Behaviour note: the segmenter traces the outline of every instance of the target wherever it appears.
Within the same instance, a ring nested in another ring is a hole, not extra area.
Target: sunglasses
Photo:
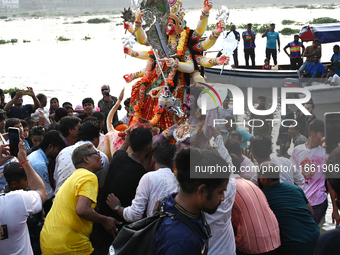
[[[91,153],[84,156],[91,156],[97,154],[99,156],[100,156],[100,152],[98,151]]]
[[[109,89],[101,89],[101,91],[104,91]]]

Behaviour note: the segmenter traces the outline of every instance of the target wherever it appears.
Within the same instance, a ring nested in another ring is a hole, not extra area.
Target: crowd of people
[[[171,143],[168,135],[165,140],[145,126],[128,128],[130,98],[123,101],[127,114],[119,121],[116,113],[112,119],[114,125],[125,132],[125,138],[119,149],[110,157],[97,148],[101,138],[107,131],[103,126],[113,105],[123,102],[122,95],[117,98],[110,95],[110,87],[104,84],[101,88],[103,97],[99,102],[97,111],[92,98],[85,98],[76,110],[66,101],[61,108],[57,98],[50,99],[50,109],[46,110],[47,98],[44,94],[35,95],[33,89],[13,92],[7,104],[1,96],[0,125],[1,138],[0,155],[1,174],[0,185],[0,215],[1,231],[0,254],[108,254],[110,246],[125,225],[153,215],[155,211],[162,210],[172,215],[181,215],[186,223],[173,217],[165,217],[153,237],[153,254],[339,254],[339,228],[320,235],[319,225],[328,207],[327,192],[332,200],[332,218],[339,226],[338,199],[340,185],[337,173],[323,170],[339,168],[340,148],[327,155],[323,144],[324,123],[314,115],[315,106],[312,101],[303,104],[311,115],[306,116],[300,111],[295,113],[287,107],[287,114],[280,119],[295,119],[298,124],[280,128],[276,144],[280,147],[278,157],[272,157],[272,127],[269,116],[251,115],[251,119],[263,121],[262,127],[254,127],[247,131],[235,124],[236,119],[228,96],[217,110],[218,117],[227,120],[221,127],[206,126],[214,142],[206,148],[189,144],[178,146]],[[196,166],[205,167],[215,166],[232,167],[233,171],[226,172],[222,178],[190,178]],[[16,156],[9,153],[10,138],[8,132],[11,127],[19,130],[20,141]],[[187,108],[196,107],[197,96],[192,88],[183,105]],[[266,97],[259,96],[257,110],[266,110]],[[34,105],[23,105],[24,92],[33,98]],[[292,140],[294,147],[292,154],[288,155]],[[201,135],[207,135],[206,129]]]

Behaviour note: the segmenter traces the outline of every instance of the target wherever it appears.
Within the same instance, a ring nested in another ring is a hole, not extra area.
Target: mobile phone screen
[[[9,128],[9,134],[10,150],[10,154],[13,156],[17,156],[18,152],[18,145],[20,140],[19,135],[19,129],[17,128]]]
[[[326,147],[326,153],[330,153],[337,147],[340,142],[340,112],[336,112],[338,113],[325,113],[325,127]]]

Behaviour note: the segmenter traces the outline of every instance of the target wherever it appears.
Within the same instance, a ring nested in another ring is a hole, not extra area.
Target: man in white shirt
[[[18,159],[26,173],[27,179],[31,189],[30,191],[18,190],[7,193],[0,196],[0,214],[1,230],[0,255],[5,255],[9,254],[14,255],[19,255],[23,254],[28,255],[33,255],[28,229],[26,222],[29,215],[39,213],[42,209],[42,204],[47,200],[47,195],[43,181],[31,166],[27,158],[25,144],[21,141],[19,147]]]
[[[145,210],[147,217],[153,216],[153,211],[156,203],[171,194],[177,192],[179,188],[177,180],[171,169],[173,165],[173,160],[176,150],[176,146],[168,143],[161,143],[156,147],[154,156],[155,162],[155,171],[147,172],[140,180],[137,188],[135,197],[132,202],[132,205],[125,208],[121,206],[120,201],[113,193],[108,195],[107,202],[111,209],[115,211],[127,221],[132,222],[136,221],[142,218]]]
[[[325,83],[328,84],[329,82],[330,86],[339,86],[340,84],[340,79],[339,75],[335,73],[334,69],[330,69],[326,77]]]
[[[58,191],[61,186],[72,173],[76,170],[72,162],[72,154],[75,149],[81,145],[88,143],[92,143],[97,148],[99,141],[99,133],[100,129],[99,124],[95,123],[91,121],[89,121],[79,126],[77,137],[78,142],[71,146],[64,148],[58,155],[56,159],[55,171],[53,176],[56,182],[56,186],[54,194],[56,195]],[[99,188],[103,186],[109,164],[107,156],[104,153],[100,152],[101,157],[104,165],[102,170],[98,171],[96,174],[98,178]]]

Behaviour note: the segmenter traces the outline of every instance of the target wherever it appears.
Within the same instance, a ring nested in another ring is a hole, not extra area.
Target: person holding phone
[[[110,95],[110,86],[108,85],[103,85],[101,88],[101,92],[103,96],[103,97],[98,103],[98,107],[100,108],[100,112],[102,112],[103,113],[105,117],[105,121],[104,128],[106,131],[106,119],[111,109],[116,103],[118,99],[117,98],[117,97]],[[118,122],[118,115],[116,111],[113,117],[112,122],[113,123]],[[121,110],[121,106],[119,106],[118,110]]]
[[[40,102],[38,98],[36,97],[32,87],[27,87],[27,91],[20,90],[14,91],[11,94],[11,99],[6,105],[3,109],[7,112],[8,118],[15,118],[24,119],[31,116],[31,113],[34,113],[36,109],[40,108]],[[23,95],[28,95],[32,97],[34,104],[35,105],[29,104],[23,105]]]

